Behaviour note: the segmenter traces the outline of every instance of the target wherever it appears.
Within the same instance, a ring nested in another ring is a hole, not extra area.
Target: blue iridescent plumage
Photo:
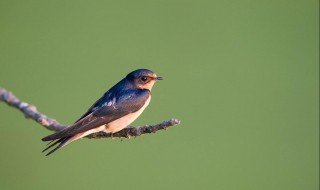
[[[108,128],[108,124],[117,121],[123,117],[125,117],[129,114],[136,113],[141,109],[143,110],[146,107],[145,102],[149,99],[150,93],[152,86],[156,80],[161,80],[162,78],[155,75],[152,71],[145,69],[139,69],[128,74],[125,78],[120,81],[109,90],[98,100],[89,108],[87,112],[78,119],[74,124],[67,128],[61,131],[57,132],[42,139],[44,141],[51,141],[58,140],[46,149],[44,151],[57,144],[59,145],[47,154],[48,155],[66,144],[70,143],[77,135],[82,134],[95,128],[104,125]]]

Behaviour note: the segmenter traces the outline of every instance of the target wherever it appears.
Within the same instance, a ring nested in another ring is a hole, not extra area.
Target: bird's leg
[[[113,134],[113,132],[111,132],[111,139],[113,140],[114,139]]]

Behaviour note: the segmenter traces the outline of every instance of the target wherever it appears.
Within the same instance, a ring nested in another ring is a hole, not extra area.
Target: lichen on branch
[[[36,107],[25,102],[23,102],[19,99],[12,93],[3,88],[0,87],[0,100],[15,108],[19,109],[24,114],[26,118],[31,119],[37,122],[46,128],[53,131],[60,131],[68,126],[61,124],[57,121],[39,112]],[[117,132],[112,134],[103,132],[94,133],[87,136],[87,138],[97,138],[95,139],[102,138],[118,137],[127,138],[134,137],[144,135],[142,134],[154,133],[160,130],[165,130],[170,127],[180,124],[180,120],[176,119],[170,119],[172,120],[164,121],[160,124],[152,125],[148,125],[136,127],[129,126]]]

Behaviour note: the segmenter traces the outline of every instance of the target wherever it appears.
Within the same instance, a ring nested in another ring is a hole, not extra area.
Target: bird
[[[151,99],[151,90],[156,81],[162,80],[163,78],[158,76],[153,72],[147,69],[139,69],[129,73],[124,78],[103,94],[103,96],[99,99],[78,119],[72,125],[46,137],[42,138],[42,141],[51,141],[42,152],[44,152],[54,147],[51,151],[46,154],[47,157],[50,154],[74,141],[82,138],[93,133],[104,132],[113,134],[125,128],[140,116],[140,115],[149,104]]]

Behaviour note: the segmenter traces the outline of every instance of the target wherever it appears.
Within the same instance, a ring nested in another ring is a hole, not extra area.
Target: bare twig
[[[9,105],[18,109],[22,112],[23,112],[26,118],[29,118],[34,120],[48,129],[54,131],[59,131],[67,127],[67,126],[61,124],[55,120],[50,118],[47,116],[37,111],[36,107],[27,103],[21,101],[15,96],[10,92],[4,89],[5,88],[0,88],[0,101],[3,101]]]
[[[4,89],[5,88],[0,88],[0,100],[8,104],[8,105],[16,108],[23,112],[26,118],[29,118],[37,122],[48,129],[54,131],[59,131],[67,127],[66,125],[62,125],[57,121],[37,111],[36,107],[27,103],[23,102],[20,100],[10,92]],[[139,127],[134,127],[130,126],[118,132],[112,134],[103,132],[94,133],[86,137],[90,138],[100,138],[121,137],[128,138],[138,136],[149,133],[154,133],[160,130],[165,130],[170,127],[180,124],[180,121],[177,119],[172,119],[168,121],[163,121],[162,123],[154,125],[147,125]]]

